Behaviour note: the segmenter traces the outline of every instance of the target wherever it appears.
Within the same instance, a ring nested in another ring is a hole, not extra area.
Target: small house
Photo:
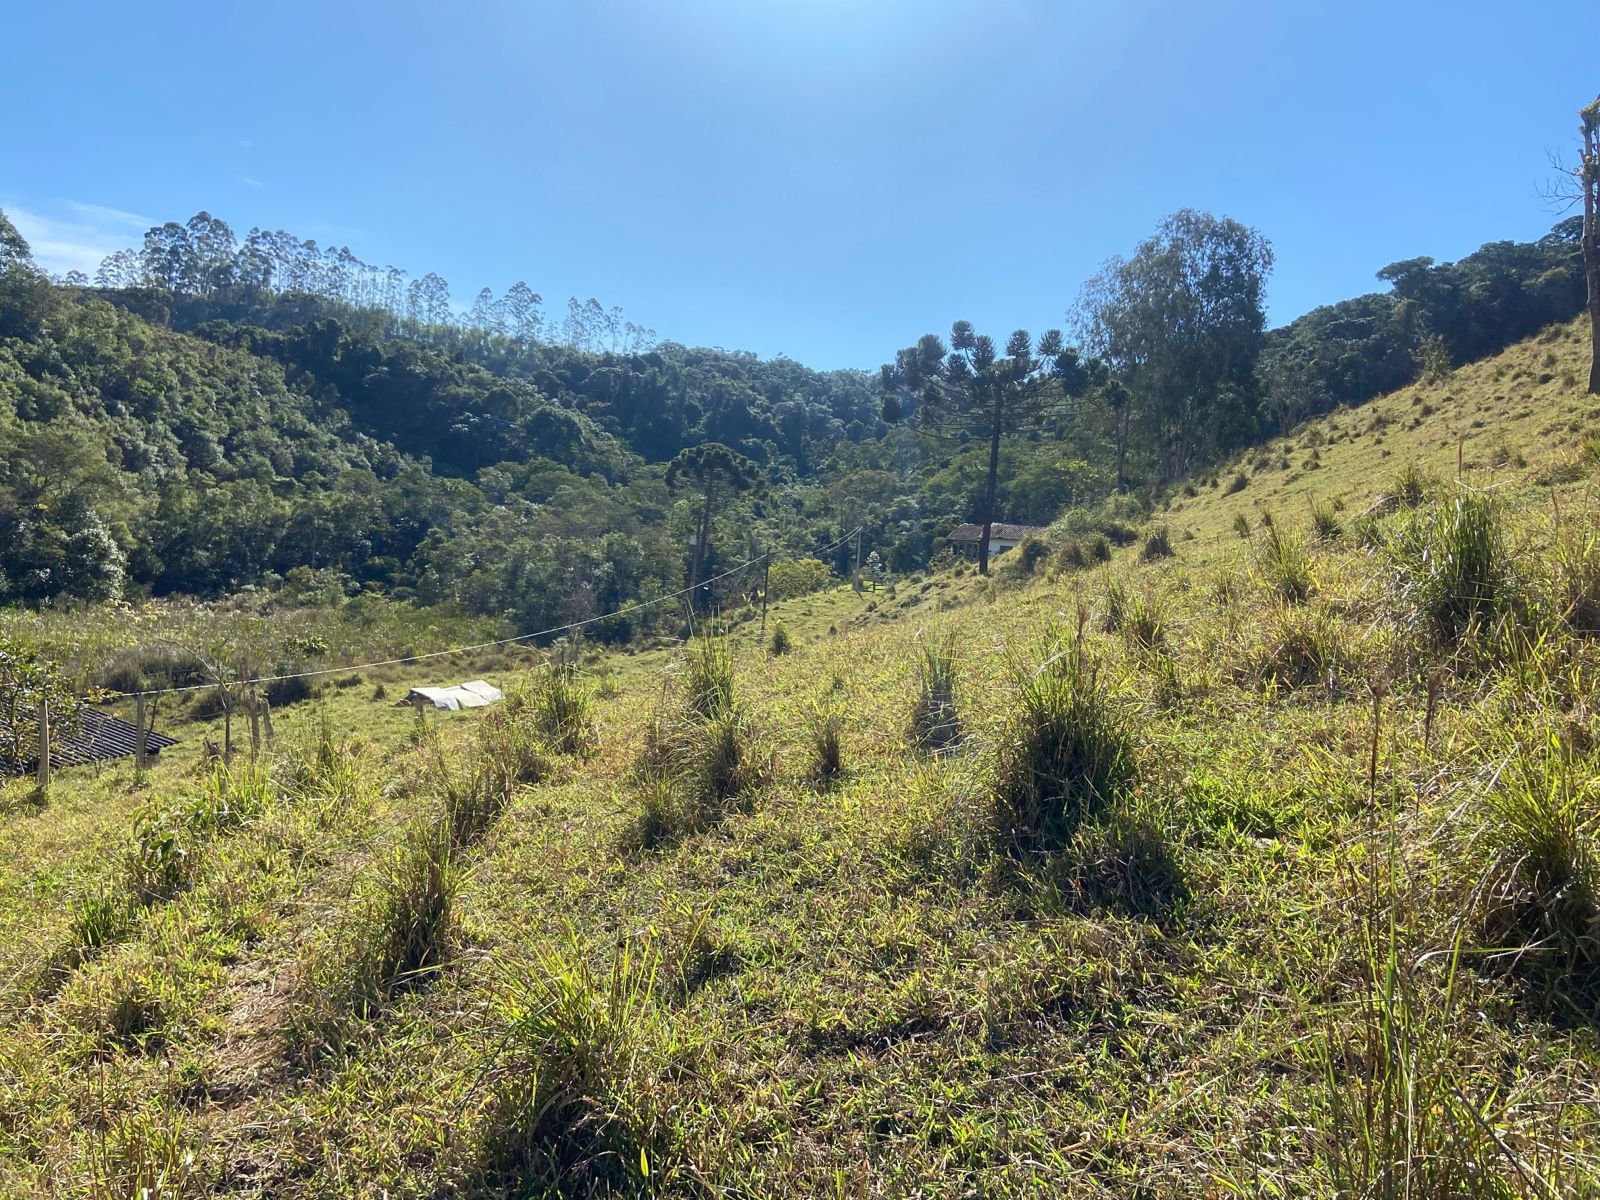
[[[993,557],[1015,547],[1030,536],[1042,536],[1046,531],[1043,527],[997,522],[992,525],[988,547],[989,556]],[[947,542],[956,550],[970,557],[978,558],[978,549],[982,540],[983,528],[981,524],[968,523],[959,526],[948,535]]]
[[[482,680],[474,680],[450,687],[419,687],[411,689],[401,705],[409,704],[420,712],[425,708],[453,711],[483,707],[502,700],[505,696],[501,690]]]

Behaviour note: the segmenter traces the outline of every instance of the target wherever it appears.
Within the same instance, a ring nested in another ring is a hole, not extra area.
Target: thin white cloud
[[[260,190],[265,186],[261,181],[253,177],[245,175],[242,175],[237,178],[240,183],[254,190]]]
[[[238,146],[245,149],[249,149],[253,147],[254,143],[249,139],[239,139]]]
[[[138,245],[144,231],[156,223],[140,215],[102,206],[68,201],[62,206],[72,214],[70,218],[52,217],[14,206],[4,207],[8,216],[31,247],[35,262],[45,270],[60,275],[76,270],[92,276],[103,259],[118,250]]]
[[[147,216],[110,207],[67,200],[64,205],[85,222],[98,227],[126,227],[142,233],[158,223]]]

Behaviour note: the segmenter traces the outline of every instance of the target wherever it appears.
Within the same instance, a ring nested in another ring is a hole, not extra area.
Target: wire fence
[[[614,618],[620,614],[640,611],[682,598],[772,559],[774,554],[768,551],[690,586],[627,605],[620,609],[545,629],[492,641],[451,647],[423,653],[375,661],[324,667],[298,672],[253,677],[227,681],[229,687],[251,687],[414,663],[459,654],[492,649],[572,632]],[[215,690],[219,685],[216,681],[154,689],[114,692],[108,698],[114,700]],[[844,544],[862,532],[864,526],[859,525],[835,541],[811,552],[813,557],[820,557]]]

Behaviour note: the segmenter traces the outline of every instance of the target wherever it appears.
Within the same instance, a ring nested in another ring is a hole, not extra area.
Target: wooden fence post
[[[141,693],[136,697],[135,781],[142,782],[147,762],[147,711],[145,694]]]
[[[39,747],[38,786],[41,791],[48,790],[51,780],[50,741],[50,716],[48,699],[41,698],[39,707],[38,730]]]

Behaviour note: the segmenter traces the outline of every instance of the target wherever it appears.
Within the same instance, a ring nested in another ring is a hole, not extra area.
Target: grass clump
[[[1415,512],[1389,546],[1392,590],[1406,624],[1432,648],[1454,647],[1473,626],[1481,627],[1514,608],[1517,586],[1497,507],[1489,494],[1463,486],[1450,498]]]
[[[1264,531],[1256,558],[1257,571],[1270,592],[1285,603],[1298,604],[1305,602],[1315,587],[1310,555],[1302,538],[1288,532],[1264,515],[1261,523]]]
[[[598,741],[593,711],[593,692],[583,681],[574,663],[554,660],[534,674],[531,687],[515,693],[506,709],[513,717],[525,716],[542,743],[561,754],[580,757],[587,756],[597,748]]]
[[[135,910],[127,891],[111,883],[103,882],[75,895],[69,904],[69,941],[74,948],[89,950],[98,949],[120,941],[132,926]]]
[[[1154,561],[1170,557],[1173,553],[1170,529],[1164,525],[1156,528],[1147,536],[1140,550],[1140,560],[1146,562]]]
[[[825,705],[817,707],[810,727],[809,740],[811,764],[809,774],[810,780],[819,787],[827,787],[843,778],[845,771],[843,746],[844,716],[835,706]]]
[[[1488,856],[1486,934],[1491,945],[1502,947],[1519,966],[1540,972],[1562,991],[1573,981],[1592,988],[1600,961],[1600,853],[1595,840],[1600,831],[1600,764],[1554,732],[1516,750],[1487,796],[1483,823],[1478,835],[1482,852]]]
[[[769,651],[772,656],[780,656],[790,653],[793,648],[793,640],[786,627],[781,621],[775,624],[769,644]]]
[[[651,947],[626,938],[602,967],[593,963],[573,937],[565,948],[537,947],[529,958],[501,962],[491,1012],[501,1031],[484,1071],[492,1094],[483,1140],[482,1173],[494,1184],[515,1184],[518,1194],[638,1194],[668,1181],[666,1125],[654,1114],[654,1056],[660,1052],[659,1026],[653,1017],[659,958]]]
[[[368,879],[364,896],[357,899],[345,921],[326,939],[309,947],[301,958],[299,998],[287,1032],[288,1042],[303,1060],[341,1051],[349,1044],[353,1021],[372,1018],[393,994],[417,986],[443,967],[462,875],[449,821],[435,818],[413,823]]]
[[[1069,646],[1059,639],[1049,644],[1037,667],[1019,672],[1014,714],[1002,736],[997,757],[995,793],[998,827],[1023,849],[1045,851],[1060,850],[1067,842],[1081,820],[1106,808],[1130,785],[1134,772],[1133,739],[1124,714],[1100,682],[1096,668],[1088,663],[1079,637]]]
[[[1240,671],[1241,679],[1250,679],[1271,690],[1294,690],[1318,686],[1325,687],[1331,694],[1340,688],[1341,681],[1358,668],[1356,658],[1349,650],[1343,628],[1332,615],[1320,609],[1313,610],[1296,606],[1279,606],[1268,616],[1263,639],[1245,659]]]
[[[735,707],[735,669],[731,649],[724,640],[701,635],[691,643],[686,662],[684,697],[685,707],[691,718],[712,719]]]
[[[542,721],[519,719],[515,710],[503,709],[486,713],[478,726],[473,771],[480,773],[494,769],[508,777],[510,783],[535,784],[542,782],[553,773],[552,744],[545,740]]]
[[[1310,508],[1311,526],[1313,535],[1318,541],[1326,544],[1338,541],[1344,535],[1344,526],[1337,509],[1326,501],[1316,500],[1311,503]]]
[[[1556,540],[1553,585],[1555,606],[1565,624],[1574,632],[1586,636],[1600,635],[1600,537],[1588,529],[1561,536]]]
[[[917,693],[912,709],[910,722],[911,740],[918,749],[937,754],[950,752],[959,741],[961,730],[955,695],[957,656],[955,639],[948,635],[921,638],[919,642],[920,655],[917,661]]]

